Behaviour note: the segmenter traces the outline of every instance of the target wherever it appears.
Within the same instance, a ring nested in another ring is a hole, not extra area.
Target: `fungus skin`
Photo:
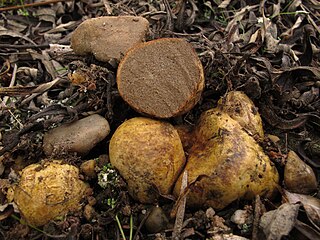
[[[84,196],[87,189],[89,186],[79,179],[79,169],[76,167],[68,164],[64,164],[60,161],[54,161],[50,162],[46,162],[43,164],[32,164],[23,169],[19,183],[14,192],[14,201],[17,205],[23,218],[29,224],[36,227],[44,225],[58,217],[65,216],[68,212],[77,211],[81,209],[80,201]]]
[[[189,192],[187,196],[187,205],[196,208],[207,207],[211,207],[218,210],[222,209],[234,201],[241,198],[251,199],[256,195],[262,195],[266,197],[271,197],[276,190],[279,179],[278,172],[262,149],[254,139],[244,131],[239,123],[233,119],[226,113],[217,108],[206,111],[202,114],[194,132],[194,144],[189,151],[188,161],[184,170],[188,172],[188,176]],[[181,175],[174,188],[174,194],[177,198],[180,192],[181,180]]]
[[[161,195],[166,195],[171,193],[173,186],[185,164],[185,156],[182,144],[177,131],[171,124],[161,121],[142,117],[138,117],[126,121],[118,127],[111,139],[109,147],[109,155],[111,164],[118,170],[120,174],[126,181],[128,185],[128,191],[133,198],[143,203],[155,203]]]

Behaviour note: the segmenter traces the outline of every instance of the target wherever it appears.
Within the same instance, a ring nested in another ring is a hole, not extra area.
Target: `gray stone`
[[[87,154],[96,144],[104,139],[108,135],[110,131],[110,127],[108,121],[104,118],[97,114],[95,114],[69,124],[62,125],[47,132],[44,137],[43,144],[44,151],[47,156],[49,156],[53,153],[58,153],[62,151],[69,152],[75,152],[82,156]]]
[[[87,20],[80,24],[76,30],[73,33],[71,37],[71,46],[76,54],[82,55],[93,54],[97,60],[106,62],[113,58],[119,60],[126,52],[130,48],[136,44],[144,41],[149,28],[149,21],[142,17],[130,16],[107,16],[105,17],[100,17]]]

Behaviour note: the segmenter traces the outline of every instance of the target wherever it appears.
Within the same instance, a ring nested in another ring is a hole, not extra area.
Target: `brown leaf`
[[[60,82],[63,79],[59,78],[56,78],[50,82],[38,85],[39,86],[24,86],[4,87],[0,87],[0,96],[22,96],[32,94],[38,94],[38,95],[48,90],[56,84]]]
[[[186,195],[184,195],[179,203],[174,227],[172,235],[173,240],[174,239],[180,239],[181,237],[181,233],[183,226],[183,221],[185,212],[186,200]],[[187,187],[188,182],[188,178],[187,171],[185,171],[183,172],[181,188],[180,192],[182,195]]]
[[[320,79],[320,71],[319,69],[315,67],[303,66],[299,66],[297,67],[293,67],[289,69],[280,72],[278,71],[275,75],[272,80],[275,85],[277,85],[277,87],[280,92],[280,94],[285,91],[291,90],[293,88],[294,80],[297,79],[297,76],[302,77],[306,77],[308,76],[317,78],[315,79]]]
[[[302,204],[311,223],[320,231],[320,200],[317,198],[307,195],[298,194],[289,192],[289,191],[284,190],[285,196],[289,203],[293,204],[296,203],[300,203]]]
[[[31,94],[36,87],[37,86],[16,86],[14,87],[0,87],[0,96],[21,96]]]
[[[295,204],[283,203],[278,209],[265,213],[261,218],[260,222],[260,226],[265,234],[267,238],[267,240],[281,240],[282,236],[287,236],[293,228],[296,222],[297,217],[300,206],[300,204]]]
[[[225,8],[230,4],[231,0],[225,0],[219,4],[218,8]]]
[[[55,24],[56,14],[54,9],[50,8],[41,8],[37,9],[36,13],[38,16],[40,21],[44,21],[52,23],[53,25]]]
[[[35,45],[37,44],[29,38],[18,32],[13,31],[9,30],[4,30],[0,29],[0,37],[9,36],[13,38],[21,38]]]
[[[295,228],[299,231],[305,236],[309,239],[311,240],[316,239],[320,239],[320,233],[308,225],[298,220],[297,219],[295,226]]]
[[[247,13],[254,10],[258,8],[259,5],[254,5],[250,6],[247,6],[243,8],[233,16],[233,18],[228,24],[225,30],[227,32],[228,32],[244,18]]]
[[[14,212],[14,208],[13,208],[12,204],[6,204],[2,206],[0,206],[0,207],[5,209],[2,210],[1,208],[0,213],[0,221],[1,221],[7,218]]]

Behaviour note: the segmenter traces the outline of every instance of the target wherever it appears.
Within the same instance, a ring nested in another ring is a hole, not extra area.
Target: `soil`
[[[152,1],[122,0],[107,1],[91,0],[69,1],[44,1],[0,1],[0,141],[0,239],[124,239],[180,239],[280,239],[320,239],[319,210],[319,191],[314,192],[301,200],[298,207],[288,199],[282,182],[287,155],[290,150],[295,151],[303,161],[309,165],[318,177],[320,166],[320,50],[320,5],[316,0],[298,1],[260,1],[252,0],[230,1],[172,0]],[[110,165],[108,157],[108,144],[116,128],[125,120],[140,115],[124,102],[117,90],[116,79],[118,60],[112,59],[104,63],[91,56],[80,56],[75,54],[70,47],[71,34],[81,22],[87,19],[102,16],[116,16],[120,15],[143,16],[150,22],[150,33],[146,41],[162,38],[183,38],[192,44],[204,67],[205,87],[199,102],[194,108],[182,116],[168,119],[171,124],[194,125],[202,112],[216,106],[220,97],[233,90],[243,90],[256,105],[262,117],[266,139],[260,143],[277,168],[281,178],[278,197],[272,199],[256,198],[250,201],[238,200],[217,213],[212,209],[188,209],[176,211],[173,196],[165,196],[157,203],[161,210],[158,223],[148,218],[154,206],[141,204],[133,200],[129,195],[124,181]],[[83,202],[83,206],[89,206],[37,228],[25,223],[8,198],[8,190],[19,181],[19,173],[24,167],[48,158],[43,151],[43,135],[50,129],[96,113],[104,117],[109,121],[111,131],[108,137],[94,147],[84,158],[62,151],[52,154],[49,159],[62,159],[66,162],[79,167],[85,160],[96,159],[97,178],[81,177],[90,184],[92,192]],[[285,228],[274,231],[269,227],[277,223],[259,224],[264,213],[272,211],[278,223],[286,223]],[[244,210],[248,216],[243,224],[231,222],[231,216],[238,210]],[[103,174],[111,175],[111,184],[103,185]],[[145,225],[146,220],[153,223],[157,233],[150,231]],[[306,205],[314,207],[312,216]],[[289,207],[279,207],[286,202],[291,202]],[[280,216],[293,216],[288,220]],[[177,215],[169,218],[174,211]],[[22,3],[30,5],[18,6]]]

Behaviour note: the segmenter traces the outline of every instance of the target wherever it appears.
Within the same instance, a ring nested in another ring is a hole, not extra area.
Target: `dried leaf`
[[[223,3],[222,1],[218,7],[219,8],[225,8],[230,4],[231,0],[224,0]]]
[[[110,15],[112,14],[112,8],[108,0],[103,0],[103,3],[105,7],[107,14]]]
[[[296,21],[294,25],[290,28],[284,32],[280,35],[280,38],[288,38],[293,35],[295,29],[299,28],[304,18],[305,17],[299,16]]]
[[[297,219],[295,226],[295,228],[299,231],[305,236],[309,239],[312,240],[316,239],[320,239],[320,232],[318,231],[317,231],[308,225],[298,220]]]
[[[13,31],[9,30],[0,30],[0,37],[7,36],[9,36],[15,38],[21,38],[33,44],[34,45],[36,45],[36,43],[29,38],[22,34],[21,34],[18,32]]]
[[[51,8],[41,8],[37,9],[36,13],[38,16],[40,21],[44,21],[52,23],[53,25],[55,24],[56,16],[55,10]]]
[[[259,5],[253,5],[251,6],[247,6],[243,8],[233,16],[233,18],[228,24],[225,30],[227,32],[229,32],[234,26],[238,24],[238,22],[242,20],[248,12],[252,11],[258,8]]]
[[[21,96],[31,94],[36,87],[37,86],[22,86],[24,87],[18,86],[14,86],[16,87],[0,87],[0,96]]]
[[[295,204],[283,203],[278,209],[271,211],[268,212],[262,215],[260,222],[260,226],[265,234],[267,238],[267,240],[281,240],[282,236],[287,236],[293,228],[296,222],[297,217],[300,206],[300,204]]]
[[[230,234],[217,234],[210,238],[210,240],[248,240],[250,239],[241,236]]]
[[[51,59],[49,55],[46,51],[42,51],[42,53],[41,54],[33,50],[28,50],[34,60],[41,60],[41,61],[50,75],[51,75],[52,79],[53,79],[57,78],[58,74],[58,73],[55,69],[52,63]]]
[[[52,58],[53,57],[58,57],[56,56],[67,54],[72,52],[72,50],[70,46],[70,45],[51,44],[49,44],[49,46],[50,48],[46,50]]]
[[[32,94],[21,102],[21,105],[23,105],[29,102],[34,98],[37,96],[38,96],[48,90],[55,85],[64,80],[60,78],[57,78],[47,83],[42,84],[34,87],[36,87],[36,88],[32,90]],[[0,93],[1,95],[1,91]]]
[[[16,32],[20,32],[20,33],[24,31],[27,27],[26,25],[22,24],[21,24],[18,22],[14,20],[11,20],[7,19],[6,21],[2,20],[0,20],[0,30],[6,30],[6,28],[2,27],[6,25],[7,29],[10,30],[14,30]]]
[[[255,199],[254,210],[253,222],[252,237],[251,239],[254,240],[259,240],[259,235],[258,237],[259,229],[259,222],[262,215],[266,212],[265,207],[262,202],[259,195],[257,195]]]
[[[6,204],[4,205],[0,205],[0,221],[1,221],[7,218],[14,212],[14,208],[13,208],[12,204]]]
[[[303,206],[306,212],[309,219],[318,230],[319,232],[320,230],[320,200],[317,198],[307,195],[298,194],[289,192],[289,191],[284,190],[285,196],[289,203],[293,204],[296,203],[302,203]]]
[[[277,25],[272,22],[271,19],[264,17],[263,20],[262,35],[262,39],[266,40],[265,41],[266,47],[266,51],[273,53],[276,53],[280,51],[280,47],[279,43],[280,41],[281,40],[277,39]]]
[[[300,0],[293,0],[288,7],[288,11],[291,12],[295,12],[300,5],[301,7],[302,1]]]
[[[68,31],[76,28],[79,24],[79,22],[77,21],[71,21],[63,24],[61,24],[54,28],[46,32],[46,33],[50,34],[48,33],[55,33]]]
[[[320,10],[320,6],[318,0],[307,0],[306,2],[305,0],[305,5],[307,5],[312,9]]]
[[[281,10],[280,0],[277,4],[273,4],[273,13],[271,17],[270,16],[271,19],[279,15]]]
[[[180,239],[181,237],[181,233],[183,225],[183,221],[185,212],[186,202],[186,195],[184,195],[179,203],[174,227],[172,235],[173,240],[174,239]],[[187,171],[184,171],[183,173],[181,187],[180,194],[183,194],[185,190],[187,187],[188,182],[188,178]]]
[[[277,72],[274,76],[272,80],[274,84],[278,85],[277,88],[280,92],[281,95],[284,91],[292,90],[294,83],[293,81],[297,79],[297,78],[308,77],[314,77],[319,80],[320,80],[320,69],[319,69],[315,67],[303,66],[299,66],[297,67],[293,67],[289,69],[283,71]]]
[[[38,77],[39,70],[37,68],[25,67],[19,67],[17,70],[17,75],[22,75],[31,77],[32,79],[36,79],[37,75]]]
[[[317,22],[316,24],[315,21],[311,18],[309,14],[308,13],[307,18],[308,22],[317,30],[318,34],[320,34],[320,29],[318,25],[317,26]],[[302,4],[301,8],[305,11],[306,11],[306,9]]]
[[[46,83],[36,86],[24,86],[4,87],[0,87],[0,96],[22,96],[32,94],[40,94],[48,90],[53,86],[61,81],[61,78],[56,78],[50,82]]]
[[[262,116],[270,125],[278,128],[287,130],[290,129],[294,129],[303,126],[307,121],[309,117],[306,115],[299,115],[295,118],[290,120],[284,119],[280,117],[274,112],[273,105],[271,104],[267,105],[267,103],[263,103],[260,107],[260,111],[262,115]]]
[[[261,30],[259,29],[257,30],[252,34],[250,38],[249,43],[253,43],[257,41],[258,38],[261,34]]]

